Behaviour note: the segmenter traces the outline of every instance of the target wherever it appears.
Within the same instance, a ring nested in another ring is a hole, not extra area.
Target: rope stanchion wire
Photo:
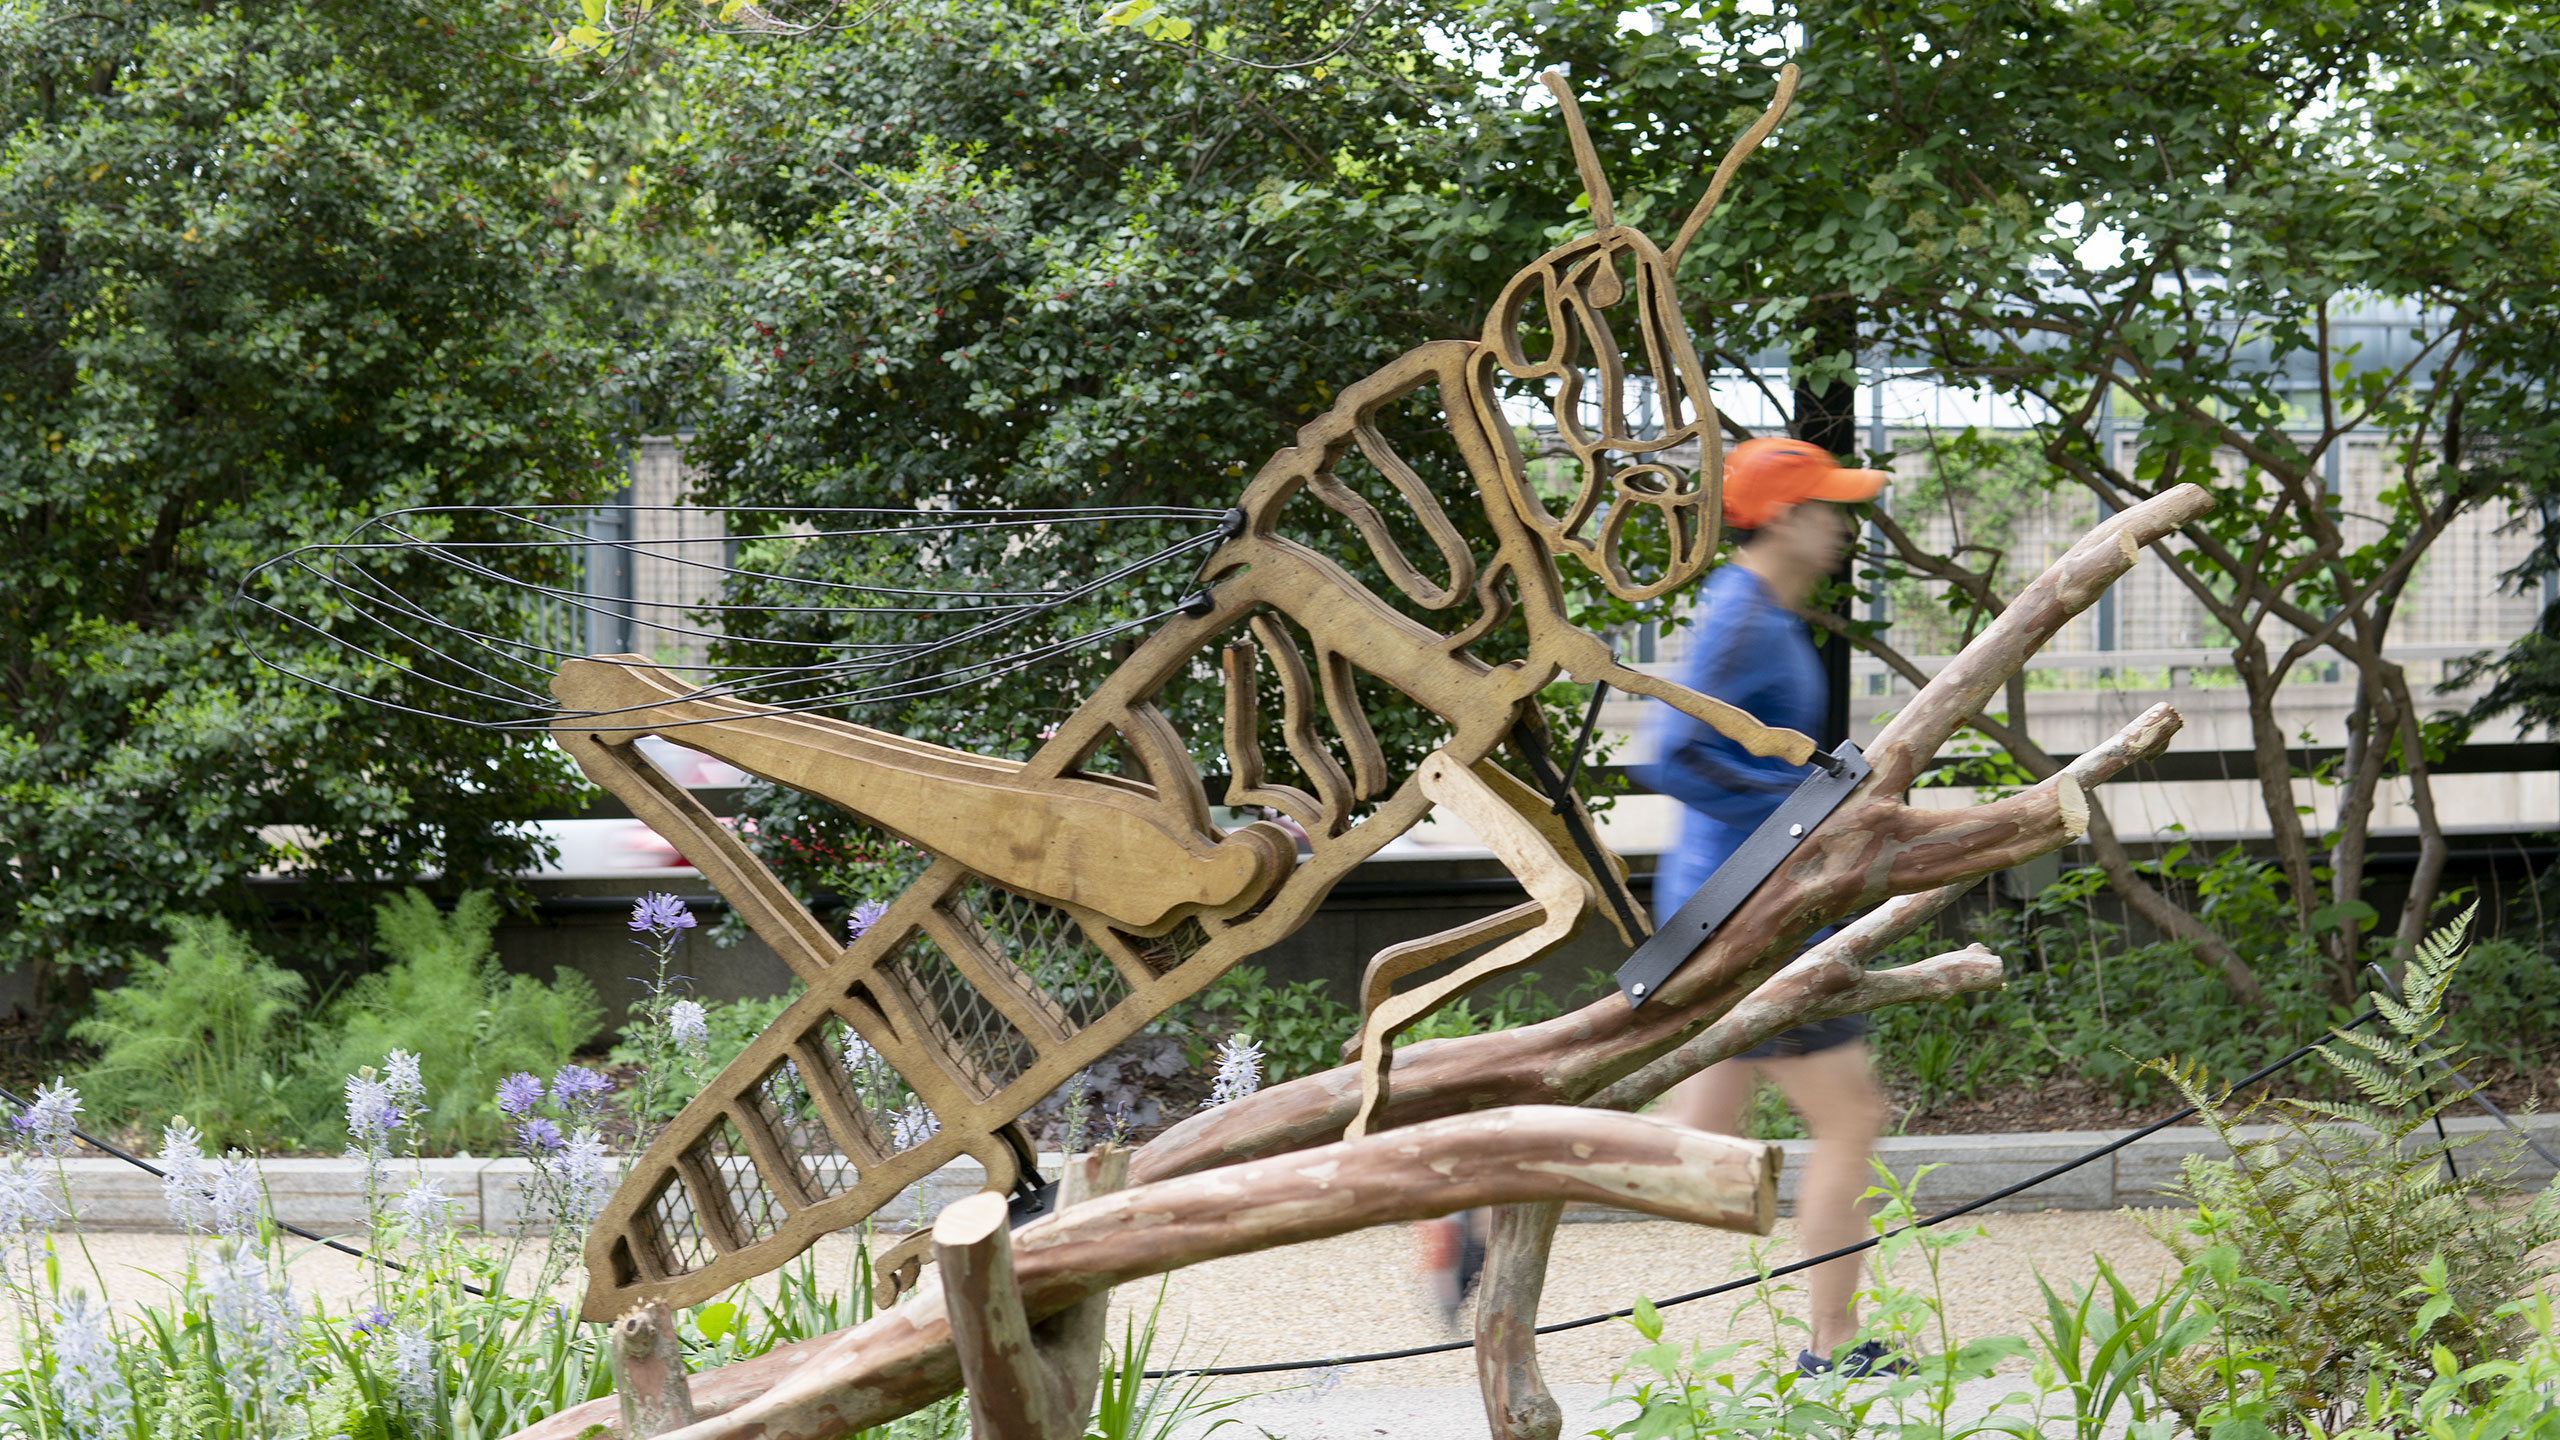
[[[268,1219],[282,1231],[354,1258],[407,1274],[411,1267],[397,1259],[372,1253],[290,1223],[270,1215]],[[73,1137],[110,1157],[136,1167],[165,1182],[170,1178],[166,1171],[148,1161],[75,1126],[71,1131]],[[5,1087],[0,1087],[0,1098],[23,1112],[33,1109],[30,1102]],[[456,1282],[468,1293],[486,1299],[488,1292],[467,1282]],[[207,1189],[203,1195],[210,1201],[214,1196]]]
[[[2188,1106],[2091,1151],[1964,1204],[1829,1251],[1731,1281],[1651,1302],[1657,1310],[1728,1294],[1873,1249],[1887,1239],[1963,1217],[2095,1161],[2194,1116],[2197,1107]],[[1462,1339],[1394,1350],[1289,1362],[1150,1370],[1145,1378],[1246,1376],[1409,1359],[1472,1349],[1473,1339]],[[1542,1337],[1631,1317],[1633,1306],[1539,1326],[1534,1333]],[[2315,1051],[2321,1042],[2313,1042],[2252,1073],[2231,1087],[2236,1093],[2274,1076]],[[2340,1032],[2360,1028],[2378,1018],[2379,1011],[2369,1008],[2339,1028]]]

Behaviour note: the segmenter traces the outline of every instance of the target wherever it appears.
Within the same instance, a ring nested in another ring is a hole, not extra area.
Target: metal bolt
[[[1805,832],[1805,827],[1801,823],[1791,825],[1788,833],[1791,838],[1801,837]]]
[[[1635,997],[1641,997],[1647,992],[1647,986],[1643,983],[1636,983],[1631,988],[1631,995]]]

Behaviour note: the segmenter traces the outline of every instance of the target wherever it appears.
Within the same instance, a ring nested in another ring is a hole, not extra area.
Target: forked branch
[[[1774,1224],[1778,1151],[1773,1145],[1700,1132],[1655,1118],[1547,1107],[1520,1107],[1440,1122],[1103,1195],[1027,1225],[1010,1235],[1012,1282],[1025,1327],[1035,1327],[1119,1284],[1221,1258],[1489,1205],[1578,1201],[1609,1204],[1695,1224],[1766,1234]],[[720,1384],[695,1387],[700,1423],[672,1433],[676,1440],[766,1440],[842,1436],[906,1413],[960,1387],[962,1373],[941,1279],[930,1275],[904,1302],[860,1326],[716,1371]],[[611,1399],[565,1410],[522,1433],[523,1440],[573,1440],[613,1417]]]

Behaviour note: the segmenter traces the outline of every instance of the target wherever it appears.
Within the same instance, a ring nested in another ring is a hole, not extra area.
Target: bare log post
[[[1100,1353],[1108,1328],[1109,1288],[1103,1289],[1033,1327],[1036,1345],[1062,1382],[1079,1427],[1090,1412],[1097,1383]],[[1069,1157],[1060,1180],[1056,1208],[1061,1211],[1125,1188],[1131,1151],[1111,1146]]]
[[[1542,1375],[1536,1353],[1536,1323],[1553,1237],[1563,1209],[1562,1201],[1497,1206],[1478,1301],[1475,1326],[1475,1356],[1492,1440],[1559,1440],[1563,1416]]]
[[[1065,1385],[1039,1355],[1015,1273],[1006,1200],[994,1192],[979,1192],[949,1206],[932,1226],[933,1246],[940,1270],[951,1337],[967,1391],[973,1440],[1068,1440],[1082,1428],[1085,1411],[1071,1407]]]
[[[1014,1265],[1008,1207],[1002,1195],[982,1191],[948,1207],[932,1228],[932,1244],[942,1277],[946,1309],[968,1396],[974,1440],[1073,1440],[1083,1434],[1098,1379],[1099,1355],[1107,1324],[1109,1289],[1105,1287],[1033,1325],[1028,1318]],[[1060,1184],[1057,1207],[1061,1212],[1126,1185],[1128,1151],[1111,1149],[1070,1158]]]
[[[627,1440],[647,1440],[693,1424],[697,1418],[674,1320],[666,1304],[654,1302],[633,1309],[614,1323],[609,1351],[612,1373],[620,1401],[621,1435]]]

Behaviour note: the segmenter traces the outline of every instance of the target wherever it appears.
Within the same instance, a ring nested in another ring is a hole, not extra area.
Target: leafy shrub
[[[215,1146],[255,1146],[295,1128],[293,1106],[280,1079],[306,982],[260,955],[223,919],[182,917],[171,921],[172,944],[165,959],[138,958],[122,985],[96,992],[93,1014],[72,1026],[71,1034],[100,1048],[100,1057],[77,1077],[97,1112],[116,1122],[139,1116],[183,1115]]]
[[[2406,1003],[2376,995],[2388,1033],[2342,1032],[2320,1052],[2360,1097],[2339,1102],[2294,1099],[2255,1102],[2226,1117],[2227,1094],[2210,1093],[2192,1069],[2160,1065],[2232,1152],[2228,1161],[2189,1156],[2174,1192],[2196,1205],[2194,1216],[2155,1225],[2219,1320],[2220,1348],[2164,1370],[2160,1392],[2194,1424],[2211,1408],[2255,1395],[2260,1419],[2283,1424],[2317,1416],[2327,1424],[2375,1385],[2413,1387],[2447,1368],[2466,1369],[2507,1357],[2524,1341],[2525,1321],[2506,1304],[2552,1270],[2531,1252],[2560,1237],[2560,1190],[2548,1190],[2529,1207],[2510,1206],[2500,1183],[2513,1169],[2512,1152],[2454,1167],[2450,1159],[2468,1140],[2429,1138],[2427,1127],[2472,1092],[2439,1078],[2461,1050],[2441,1044],[2443,998],[2459,966],[2466,915],[2423,942],[2405,970]],[[2266,1118],[2277,1127],[2272,1138],[2242,1136],[2236,1127]]]
[[[499,1079],[521,1070],[549,1075],[601,1026],[602,1008],[590,984],[570,970],[557,969],[551,982],[506,973],[497,966],[491,935],[500,913],[492,895],[477,891],[464,895],[448,917],[415,888],[375,907],[377,945],[393,962],[383,970],[361,977],[339,994],[308,1038],[302,1073],[330,1086],[303,1106],[304,1141],[325,1145],[340,1131],[333,1078],[380,1064],[392,1048],[420,1055],[429,1109],[422,1126],[431,1139],[446,1144],[476,1144],[496,1137],[502,1124],[490,1100]]]
[[[1240,964],[1203,989],[1176,1023],[1185,1027],[1194,1065],[1201,1064],[1218,1042],[1239,1031],[1248,1035],[1261,1046],[1266,1081],[1274,1083],[1329,1069],[1341,1064],[1341,1047],[1358,1029],[1358,1012],[1332,998],[1323,982],[1310,979],[1275,988],[1269,984],[1263,967]]]
[[[1562,1013],[1562,1007],[1538,989],[1532,978],[1520,975],[1498,990],[1457,997],[1410,1026],[1398,1043],[1467,1036],[1505,1030],[1550,1019]]]
[[[2196,861],[2174,846],[2159,864],[2193,894],[2217,927],[2255,958],[2264,999],[2256,1010],[2237,1005],[2220,970],[2181,942],[2126,945],[2124,927],[2098,916],[2093,903],[2105,880],[2094,867],[2070,871],[2028,901],[1973,917],[1966,934],[2007,957],[2005,988],[1930,1005],[1892,1007],[1874,1014],[1880,1065],[1913,1093],[1921,1108],[2062,1075],[2079,1079],[2123,1105],[2151,1105],[2175,1092],[2167,1077],[2145,1066],[2142,1058],[2175,1053],[2215,1071],[2247,1071],[2289,1051],[2348,1017],[2321,983],[2327,961],[2295,926],[2267,865],[2234,848],[2209,861]],[[1948,948],[1948,939],[1923,932],[1894,946],[1890,963],[1903,963]]]
[[[346,1138],[339,1077],[381,1065],[393,1048],[418,1055],[429,1108],[418,1120],[424,1137],[443,1145],[478,1143],[498,1135],[501,1124],[489,1100],[500,1077],[521,1070],[550,1074],[600,1025],[601,1007],[585,979],[561,969],[549,983],[499,970],[490,944],[498,907],[485,891],[465,895],[448,918],[415,889],[376,907],[377,939],[392,963],[346,987],[306,1021],[306,981],[266,959],[223,920],[182,918],[172,922],[173,943],[165,960],[138,960],[125,984],[97,992],[94,1014],[73,1026],[73,1035],[101,1047],[100,1059],[78,1076],[96,1111],[113,1123],[182,1115],[215,1146],[291,1143],[328,1149]]]

